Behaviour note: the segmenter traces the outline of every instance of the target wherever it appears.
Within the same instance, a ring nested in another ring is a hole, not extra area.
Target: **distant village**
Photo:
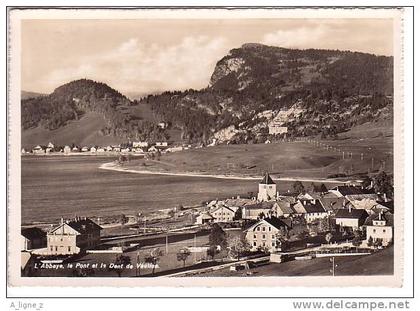
[[[30,150],[22,149],[22,154],[46,155],[51,154],[62,154],[66,155],[77,154],[82,154],[89,155],[87,154],[127,153],[142,155],[149,153],[156,153],[160,152],[162,153],[179,151],[191,148],[191,145],[183,144],[185,145],[170,146],[170,143],[166,141],[160,141],[152,143],[144,141],[137,141],[115,145],[99,146],[95,145],[91,146],[84,146],[72,145],[58,146],[51,142],[46,145],[36,145]]]
[[[174,219],[187,215],[188,222],[182,222],[174,232],[196,232],[206,231],[210,240],[199,248],[213,253],[225,248],[234,268],[239,265],[234,263],[244,258],[269,257],[269,262],[280,263],[286,260],[310,259],[325,253],[335,256],[362,254],[366,255],[393,244],[394,234],[394,203],[386,194],[375,192],[373,185],[365,187],[347,184],[333,187],[329,189],[323,184],[318,185],[312,184],[309,189],[304,189],[302,184],[298,181],[293,185],[296,192],[278,193],[276,184],[267,172],[259,183],[257,196],[249,198],[234,197],[228,199],[211,201],[204,205],[192,208],[180,208],[167,211],[164,219]],[[72,256],[93,253],[111,253],[124,254],[127,248],[121,247],[104,248],[103,242],[108,236],[101,234],[103,227],[92,219],[84,217],[77,217],[69,220],[62,219],[60,223],[46,231],[36,227],[21,228],[22,271],[27,270],[30,262],[36,260],[46,261],[71,260]],[[146,229],[143,234],[138,232],[121,237],[121,241],[128,237],[141,237],[146,235]],[[144,219],[136,219],[131,224],[139,229]],[[158,235],[166,231],[168,237],[169,228],[153,233],[147,232],[147,236]],[[232,229],[237,233],[236,238],[228,238]],[[214,238],[215,232],[219,232],[220,236],[215,245]],[[184,255],[195,249],[183,250]],[[222,262],[227,262],[225,257]]]

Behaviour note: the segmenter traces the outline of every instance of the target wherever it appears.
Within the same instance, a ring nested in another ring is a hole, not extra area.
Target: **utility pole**
[[[371,161],[371,166],[373,172],[374,169],[374,159],[372,156]]]
[[[330,262],[332,263],[332,269],[329,271],[331,272],[333,277],[335,277],[335,267],[336,269],[335,261],[335,257],[331,257],[333,258],[330,258]]]
[[[343,150],[342,155],[343,159],[345,159],[345,152]]]
[[[196,233],[194,233],[194,263],[196,263],[196,256],[197,252],[196,247]]]
[[[167,230],[166,237],[166,241],[165,245],[166,255],[168,254],[168,232]]]
[[[147,219],[145,217],[144,224],[144,233],[146,233],[146,223]]]
[[[361,153],[361,160],[363,160],[363,153]]]

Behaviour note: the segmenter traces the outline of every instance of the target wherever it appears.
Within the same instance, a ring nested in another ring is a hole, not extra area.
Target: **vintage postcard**
[[[283,8],[259,9],[146,9],[8,8],[9,94],[9,141],[8,278],[10,286],[299,286],[372,286],[401,287],[403,282],[404,226],[403,211],[412,207],[404,205],[403,171],[404,157],[403,116],[405,103],[403,99],[403,9]]]

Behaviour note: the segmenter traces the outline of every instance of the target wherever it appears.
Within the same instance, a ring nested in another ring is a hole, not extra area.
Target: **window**
[[[271,227],[270,228],[269,226],[268,231],[271,231]]]
[[[55,247],[55,251],[57,252],[58,251],[58,247],[56,245]]]
[[[264,243],[263,241],[262,246],[265,247],[266,245],[265,241]]]
[[[273,238],[271,239],[275,239],[275,235],[270,236]]]
[[[260,231],[260,227],[257,227],[257,231]]]
[[[71,252],[71,246],[68,246],[68,252]]]
[[[257,246],[257,242],[254,241],[253,244],[253,246]]]
[[[275,242],[273,242],[270,244],[274,247],[275,246]]]
[[[257,237],[256,233],[255,235],[254,233],[254,239],[258,238]]]
[[[53,249],[53,246],[50,246],[50,250],[52,253]]]
[[[373,233],[376,233],[376,229],[373,229]]]
[[[265,239],[266,237],[266,235],[264,233],[262,236],[262,239]]]
[[[265,231],[265,227],[262,227],[262,231]]]
[[[383,233],[387,232],[385,231],[387,230],[383,229]]]

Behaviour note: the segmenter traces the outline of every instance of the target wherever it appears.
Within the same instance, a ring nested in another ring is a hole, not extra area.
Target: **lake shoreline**
[[[261,179],[261,176],[222,175],[210,174],[193,173],[185,172],[159,172],[155,171],[141,170],[129,169],[123,168],[114,162],[108,162],[110,163],[105,163],[99,166],[99,169],[121,172],[138,174],[149,175],[159,175],[174,176],[189,177],[206,178],[238,180],[245,180],[252,181]],[[347,181],[331,179],[322,179],[299,177],[285,177],[277,178],[272,176],[272,180],[285,181],[296,181],[298,180],[304,182],[331,183],[337,184],[338,183],[343,183],[347,184],[352,182],[351,181]]]

